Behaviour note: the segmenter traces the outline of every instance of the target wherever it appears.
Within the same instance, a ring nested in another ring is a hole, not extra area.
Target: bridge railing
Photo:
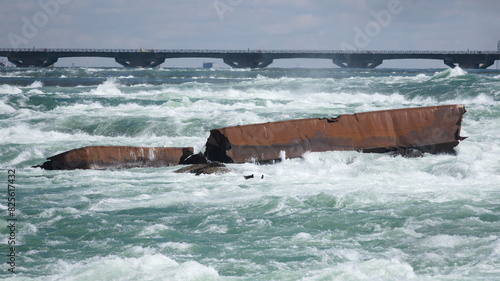
[[[59,53],[63,52],[68,53],[177,53],[208,54],[206,53],[225,54],[231,53],[233,54],[256,53],[283,54],[390,54],[394,55],[401,54],[420,54],[424,55],[447,54],[455,54],[459,55],[468,54],[500,54],[500,51],[473,51],[469,50],[457,51],[449,51],[437,50],[433,51],[419,50],[272,50],[250,49],[233,49],[229,50],[217,49],[145,49],[141,48],[137,49],[116,49],[104,48],[100,49],[82,48],[0,48],[0,52],[5,53],[29,53],[36,52]]]

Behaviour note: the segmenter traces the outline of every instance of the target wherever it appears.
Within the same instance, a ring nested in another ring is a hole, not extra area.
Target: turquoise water
[[[357,70],[327,69],[264,69],[260,70],[76,68],[29,69],[0,68],[0,164],[3,177],[0,235],[2,240],[0,277],[12,280],[499,280],[500,272],[500,70],[389,69]],[[220,175],[173,174],[176,167],[115,170],[44,171],[30,166],[43,163],[45,158],[67,150],[89,145],[190,146],[202,152],[210,129],[228,126],[310,117],[331,117],[341,114],[386,109],[453,104],[467,106],[461,136],[468,136],[456,149],[457,155],[429,155],[416,159],[352,152],[307,153],[302,159],[288,159],[274,165],[236,164],[228,165],[232,172]],[[15,169],[16,274],[9,273],[9,215],[7,203],[8,169]],[[253,179],[245,180],[244,175],[255,174]]]

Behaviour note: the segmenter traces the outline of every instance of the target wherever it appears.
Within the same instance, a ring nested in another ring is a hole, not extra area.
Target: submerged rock
[[[402,149],[404,148],[399,148],[391,154],[394,157],[401,156],[405,158],[420,158],[424,156],[424,153],[421,151],[415,148],[408,148]]]
[[[216,161],[215,161],[205,164],[195,164],[173,171],[176,173],[193,173],[197,175],[204,174],[217,174],[226,173],[230,171],[223,163]]]
[[[250,174],[252,175],[247,175],[243,177],[246,179],[246,180],[255,178],[254,174]],[[264,175],[263,175],[259,178],[264,179]]]

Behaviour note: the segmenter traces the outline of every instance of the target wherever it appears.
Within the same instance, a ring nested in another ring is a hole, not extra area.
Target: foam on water
[[[5,103],[4,101],[0,100],[0,110],[1,114],[12,113],[14,113],[16,110],[11,106]]]
[[[47,280],[173,280],[185,281],[192,280],[219,280],[219,276],[216,270],[212,268],[204,266],[194,261],[179,263],[161,254],[144,254],[143,256],[137,257],[128,257],[108,256],[100,258],[94,258],[74,264],[62,261],[58,262],[57,267],[61,268],[63,272],[50,276],[46,276]]]
[[[23,221],[20,227],[19,273],[13,280],[387,280],[492,280],[498,275],[500,246],[498,233],[500,168],[498,82],[479,73],[450,70],[435,74],[433,70],[407,72],[333,71],[298,72],[279,70],[196,70],[174,69],[142,70],[84,69],[20,71],[18,76],[33,77],[30,87],[0,85],[0,167],[15,167],[20,186],[18,215]],[[190,146],[202,151],[211,128],[301,118],[320,117],[374,110],[444,104],[464,103],[468,112],[464,117],[462,136],[470,137],[457,146],[457,155],[426,155],[422,158],[408,159],[382,154],[364,154],[356,152],[337,152],[307,153],[301,159],[285,159],[273,165],[228,164],[229,174],[199,176],[173,173],[177,167],[98,171],[88,170],[64,171],[46,171],[29,167],[43,162],[46,157],[71,149],[88,145]],[[45,86],[44,74],[61,79],[111,77],[94,85],[77,87]],[[153,77],[163,83],[129,82],[140,77]],[[6,220],[0,222],[0,236],[7,237]],[[172,76],[189,82],[171,82]],[[247,180],[242,176],[252,174],[255,178]]]
[[[448,79],[463,76],[465,76],[469,74],[461,68],[457,66],[454,68],[449,68],[445,70],[440,72],[436,72],[433,78],[436,79]]]
[[[0,94],[4,94],[13,95],[22,93],[22,91],[19,87],[8,85],[0,85]]]
[[[96,89],[90,91],[90,95],[103,96],[122,96],[123,94],[119,88],[119,83],[117,79],[115,78],[108,78],[105,82],[99,85],[98,85]]]
[[[379,259],[373,259],[368,261],[356,262],[349,262],[341,264],[333,268],[322,270],[300,280],[314,281],[319,280],[395,280],[410,280],[416,277],[411,266],[405,263],[402,263],[396,259],[385,260]]]
[[[34,82],[30,85],[25,88],[39,88],[43,87],[43,83],[40,81],[36,81]]]
[[[457,66],[457,67],[449,69],[450,71],[450,77],[454,77],[467,75],[468,73],[461,68]]]

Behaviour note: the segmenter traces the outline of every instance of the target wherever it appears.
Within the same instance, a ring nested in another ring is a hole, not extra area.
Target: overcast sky
[[[291,0],[182,0],[176,1],[150,0],[0,0],[0,48],[18,47],[77,48],[108,48],[245,49],[342,49],[350,48],[371,50],[496,50],[500,34],[500,1],[494,0]],[[276,60],[270,67],[288,66],[335,67],[329,60]],[[92,65],[117,66],[113,59],[68,58],[62,59],[55,65]],[[166,61],[162,66],[200,66],[203,59],[178,59]],[[416,65],[446,67],[439,61],[412,61]],[[402,61],[385,61],[383,67],[403,65]],[[225,66],[222,61],[214,60],[219,67]]]

